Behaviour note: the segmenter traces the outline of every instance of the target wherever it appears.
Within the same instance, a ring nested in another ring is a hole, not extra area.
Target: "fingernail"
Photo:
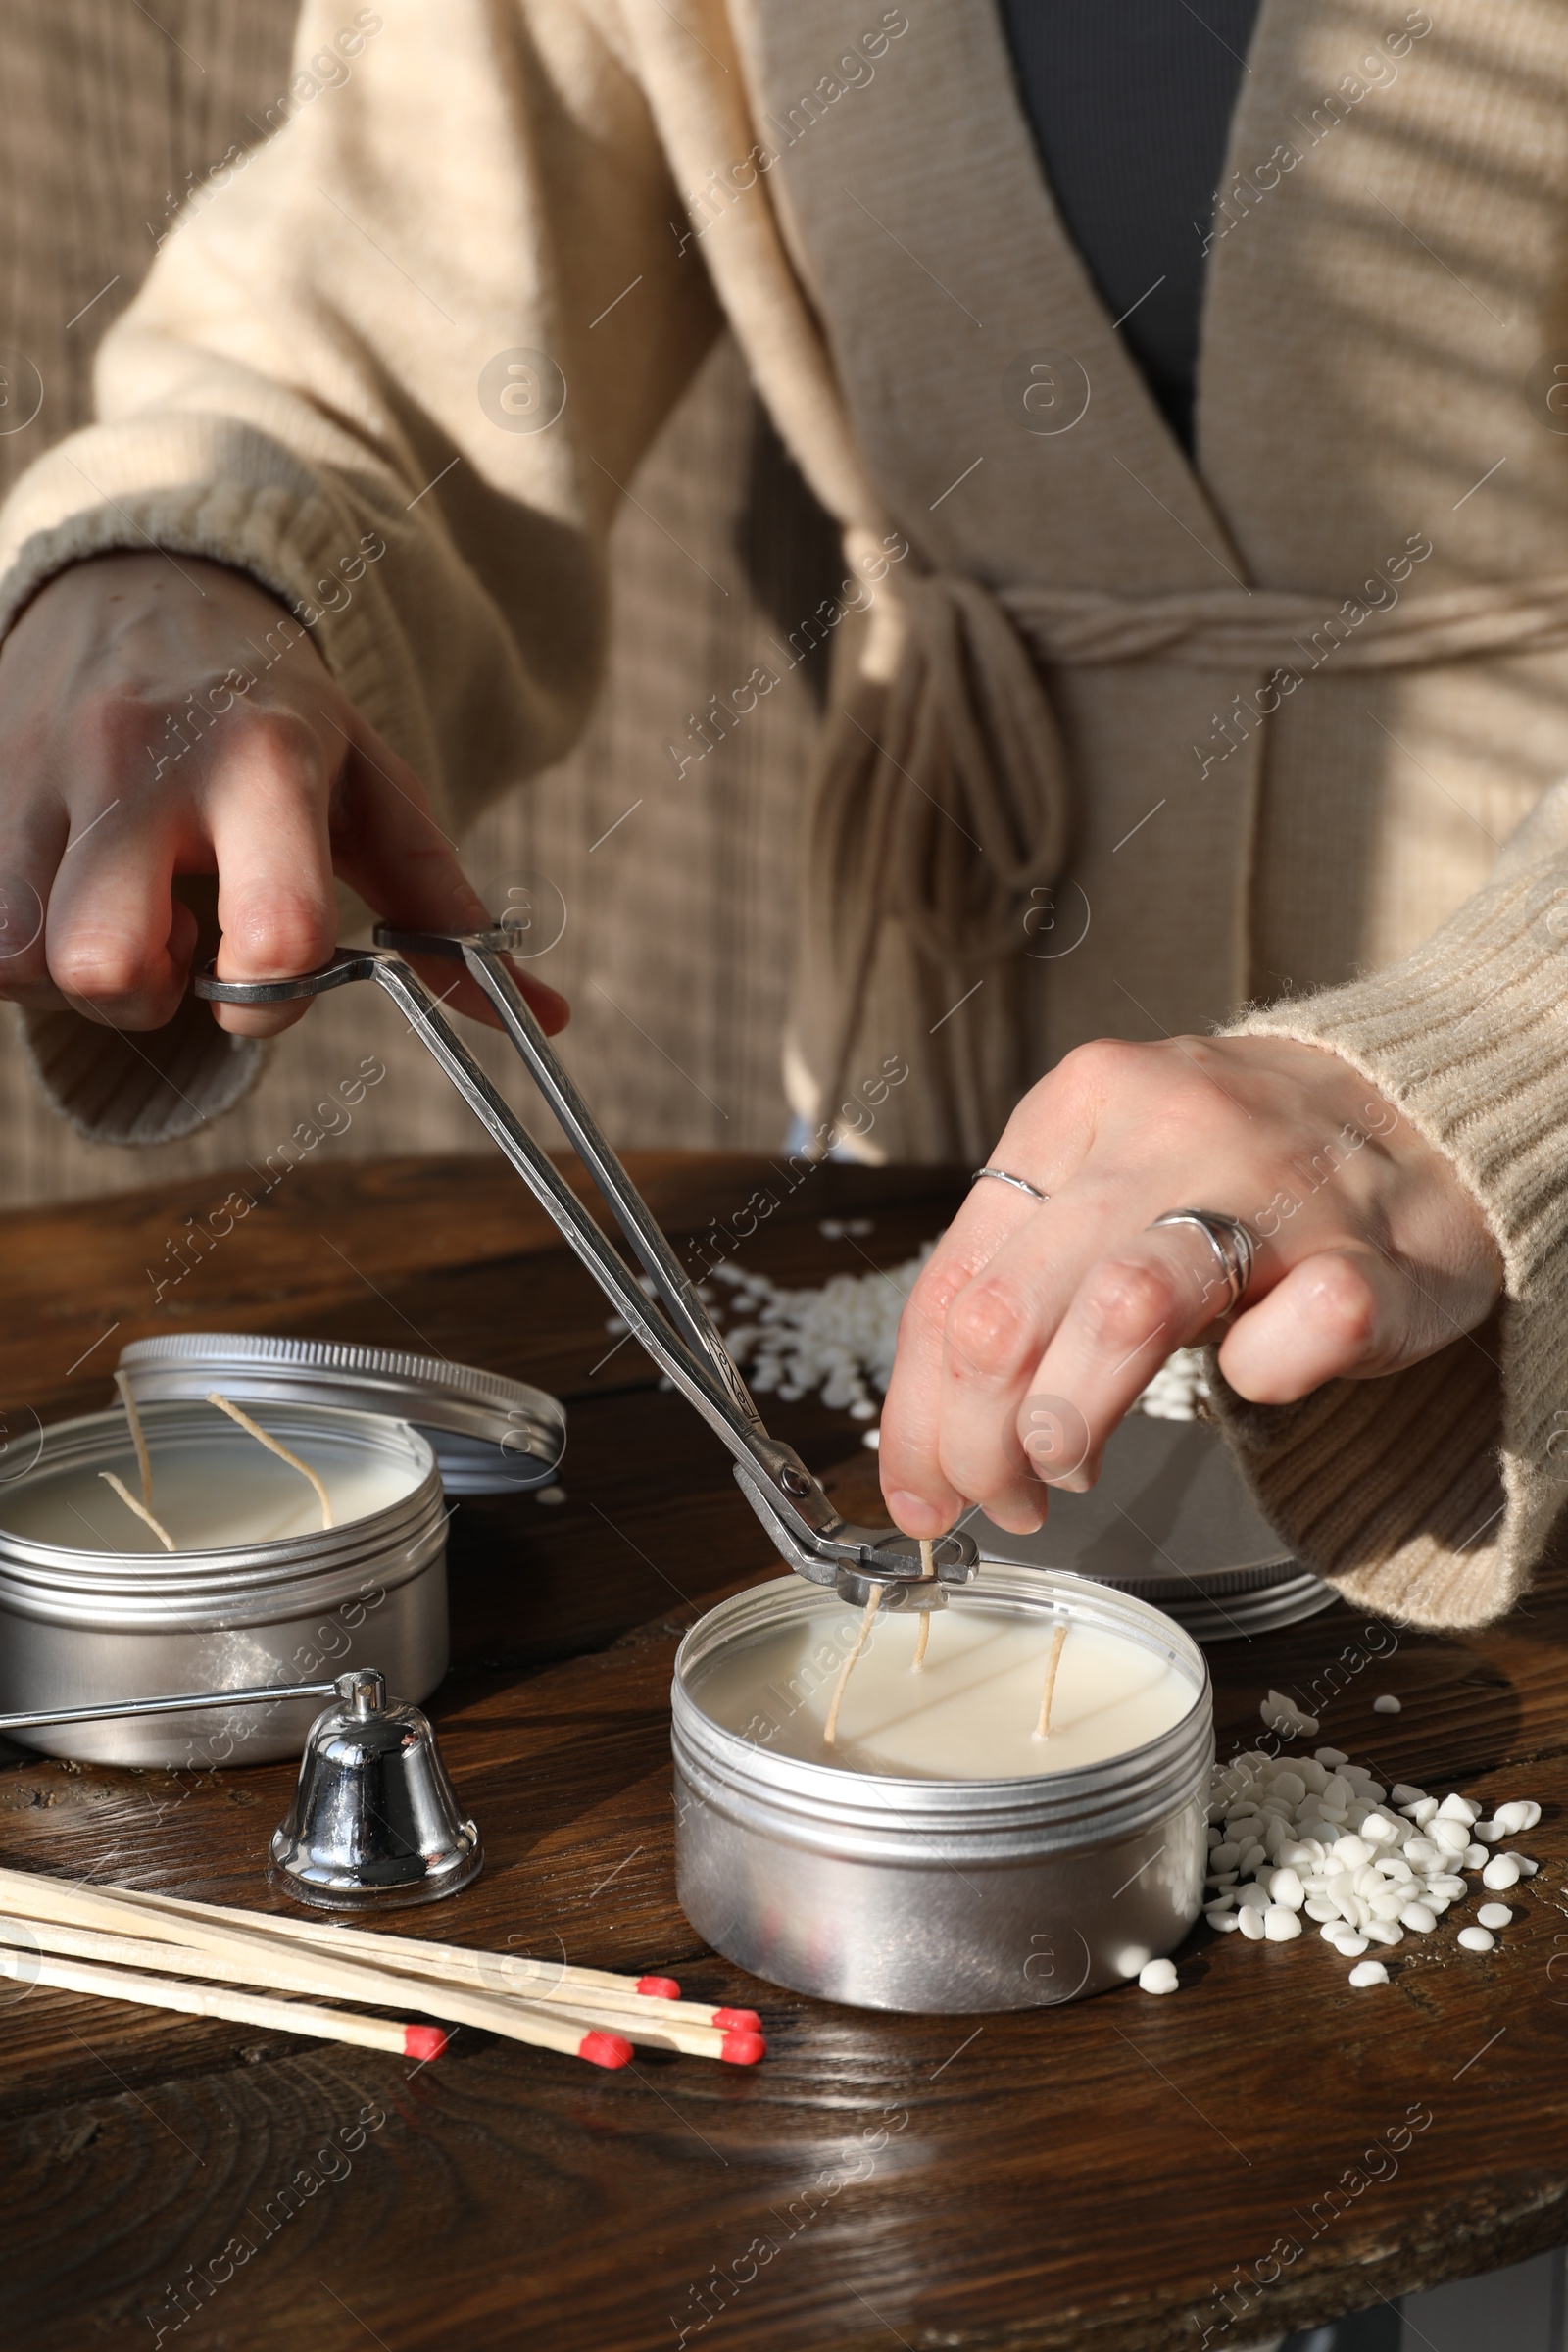
[[[933,1537],[946,1532],[949,1523],[927,1500],[905,1490],[884,1490],[884,1499],[891,1515],[905,1533],[916,1537]]]

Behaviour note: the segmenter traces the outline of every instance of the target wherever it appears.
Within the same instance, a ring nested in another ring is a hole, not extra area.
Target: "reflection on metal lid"
[[[1085,1494],[1053,1490],[1045,1526],[1030,1536],[1013,1536],[977,1513],[962,1522],[979,1544],[982,1558],[1074,1571],[1153,1602],[1203,1642],[1243,1637],[1311,1616],[1338,1597],[1331,1587],[1298,1565],[1259,1513],[1220,1436],[1209,1423],[1159,1420],[1133,1412],[1108,1440],[1099,1484]]]
[[[446,1492],[452,1495],[513,1493],[552,1483],[567,1443],[565,1410],[556,1397],[526,1383],[444,1359],[345,1344],[285,1337],[192,1332],[131,1342],[119,1358],[138,1403],[205,1396],[215,1386],[238,1402],[275,1399],[350,1406],[412,1422],[426,1435],[437,1455]]]

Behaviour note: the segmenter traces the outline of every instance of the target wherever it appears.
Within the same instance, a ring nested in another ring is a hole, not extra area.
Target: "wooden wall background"
[[[580,1081],[618,1144],[773,1149],[785,1128],[778,1049],[792,945],[799,786],[815,720],[815,680],[795,670],[731,737],[679,780],[663,746],[713,691],[727,692],[826,591],[838,572],[832,533],[783,455],[727,342],[714,353],[644,467],[616,530],[614,646],[607,691],[576,754],[490,813],[464,846],[471,873],[494,905],[519,875],[543,876],[564,899],[566,930],[538,968],[574,1003],[565,1049]],[[0,490],[50,442],[88,418],[93,347],[145,275],[173,195],[237,141],[255,142],[258,115],[285,89],[296,0],[3,0],[0,35],[0,342],[30,357],[46,388],[37,421],[0,441]],[[394,1077],[366,1098],[352,1128],[319,1148],[336,1155],[490,1148],[376,991],[349,991],[325,1000],[278,1045],[264,1082],[237,1112],[184,1143],[148,1150],[90,1147],[55,1119],[32,1087],[10,1011],[0,1014],[0,1206],[88,1195],[262,1159],[369,1050],[387,1058]],[[551,1129],[514,1062],[487,1045],[490,1071],[543,1133]],[[606,831],[639,797],[643,805],[605,840]]]

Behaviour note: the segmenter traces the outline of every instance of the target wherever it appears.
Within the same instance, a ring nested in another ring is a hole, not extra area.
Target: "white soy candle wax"
[[[1139,1749],[1173,1729],[1193,1709],[1199,1692],[1168,1654],[1109,1626],[1034,1609],[967,1606],[959,1594],[934,1614],[923,1660],[913,1665],[920,1618],[914,1613],[879,1611],[846,1684],[832,1745],[823,1738],[835,1688],[859,1629],[854,1612],[825,1594],[819,1607],[710,1660],[694,1692],[712,1721],[785,1756],[869,1774],[951,1781],[1011,1779],[1073,1770]],[[1054,1632],[1065,1623],[1066,1631],[1053,1690],[1048,1737],[1035,1736]]]
[[[308,1480],[212,1408],[212,1428],[161,1429],[155,1411],[146,1413],[152,1474],[151,1508],[180,1551],[210,1551],[297,1539],[321,1529],[320,1503]],[[142,1493],[139,1468],[127,1429],[123,1449],[87,1464],[72,1463],[33,1475],[10,1490],[0,1488],[0,1529],[32,1542],[99,1554],[170,1556],[154,1532],[126,1506],[99,1473],[110,1469],[139,1500]],[[345,1445],[327,1425],[318,1438],[292,1442],[327,1489],[334,1527],[341,1527],[398,1502],[419,1483],[420,1467]]]

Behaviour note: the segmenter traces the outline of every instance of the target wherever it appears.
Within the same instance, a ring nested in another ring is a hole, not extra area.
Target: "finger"
[[[946,1328],[954,1303],[1009,1239],[1039,1213],[1040,1204],[1013,1189],[988,1182],[975,1185],[919,1277],[901,1316],[895,1364],[882,1414],[878,1461],[884,1497],[892,1519],[909,1536],[932,1538],[950,1529],[968,1498],[943,1474],[939,1452]]]
[[[1320,1251],[1293,1267],[1262,1300],[1241,1317],[1220,1347],[1219,1366],[1236,1393],[1259,1404],[1293,1402],[1333,1377],[1370,1377],[1392,1369],[1427,1351],[1428,1302],[1407,1274],[1370,1248],[1348,1241],[1336,1249]]]
[[[1094,1262],[1079,1283],[1032,1377],[1011,1434],[1035,1477],[1071,1491],[1084,1491],[1095,1482],[1105,1443],[1162,1361],[1177,1348],[1191,1345],[1210,1327],[1229,1291],[1220,1285],[1215,1258],[1202,1234],[1190,1227],[1169,1227],[1146,1233]],[[1003,1489],[995,1504],[987,1492],[986,1506],[993,1517],[1009,1499],[1011,1490]],[[986,1474],[983,1463],[969,1473],[978,1480]]]
[[[1037,1469],[1023,1449],[1017,1417],[1038,1366],[1080,1280],[1098,1255],[1149,1220],[1123,1199],[1126,1187],[1102,1181],[1085,1192],[1069,1183],[1037,1217],[1019,1225],[974,1280],[955,1298],[947,1319],[941,1370],[940,1465],[943,1477],[1015,1533],[1031,1532],[1043,1522],[1047,1498]],[[1058,1458],[1069,1434],[1062,1432],[1053,1458]]]
[[[1144,1170],[1098,1176],[1087,1162],[1083,1176],[1068,1182],[1037,1225],[1024,1227],[954,1306],[944,1360],[941,1455],[944,1474],[1011,1532],[1030,1532],[1040,1524],[1046,1502],[1040,1482],[1081,1488],[1093,1483],[1104,1439],[1166,1354],[1200,1337],[1230,1304],[1213,1250],[1202,1233],[1190,1225],[1149,1229],[1168,1194],[1164,1178]],[[1253,1280],[1267,1283],[1273,1271],[1265,1252],[1258,1260]]]
[[[47,828],[33,825],[31,840],[12,840],[0,845],[0,999],[31,1006],[58,1007],[64,1002],[49,976],[46,924],[49,889],[68,836],[68,821],[63,806],[50,809],[55,822]]]
[[[176,920],[170,888],[179,841],[173,820],[157,821],[118,794],[96,808],[77,808],[50,892],[44,931],[49,974],[63,1001],[87,1018],[119,1029],[136,1031],[161,1027],[173,1016],[186,984],[194,924],[185,908]]]
[[[328,757],[311,723],[285,710],[252,710],[224,741],[221,765],[205,786],[206,822],[219,873],[218,914],[222,934],[216,966],[220,979],[240,981],[291,978],[314,970],[331,955],[338,921],[326,813]],[[272,1005],[213,1004],[220,1025],[236,1035],[271,1036],[303,1017],[308,999]]]
[[[337,870],[388,924],[448,933],[490,929],[492,916],[464,870],[455,846],[436,825],[417,776],[362,719],[345,741],[348,751],[332,808],[332,839]],[[476,984],[465,972],[454,987],[452,964],[416,958],[416,963],[450,1007],[496,1027],[498,1015]],[[561,1031],[570,1015],[565,998],[508,958],[510,970],[548,1035]]]

